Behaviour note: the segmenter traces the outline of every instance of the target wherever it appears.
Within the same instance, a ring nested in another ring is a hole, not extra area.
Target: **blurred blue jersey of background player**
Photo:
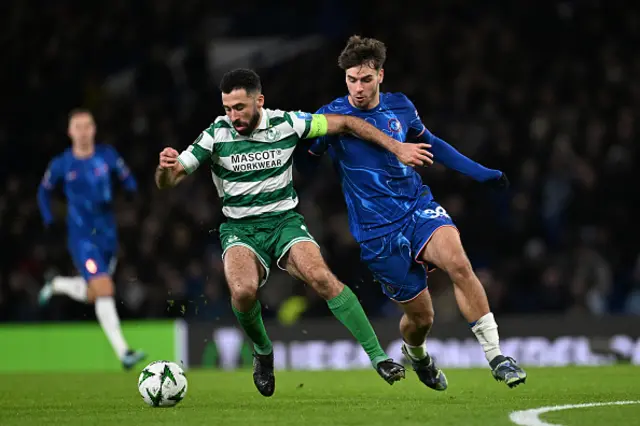
[[[125,369],[129,369],[146,357],[143,352],[131,350],[123,335],[114,299],[114,286],[112,278],[116,266],[118,241],[116,223],[112,205],[113,199],[112,174],[116,175],[130,194],[137,190],[137,184],[124,161],[112,146],[95,144],[96,127],[92,113],[84,109],[76,109],[69,114],[68,133],[72,146],[51,161],[38,188],[38,203],[45,226],[49,227],[54,220],[51,208],[51,197],[56,185],[62,185],[67,202],[67,220],[68,248],[75,266],[82,275],[78,277],[53,276],[41,290],[39,300],[42,305],[46,304],[54,294],[63,294],[83,303],[94,303],[96,316],[112,347]]]

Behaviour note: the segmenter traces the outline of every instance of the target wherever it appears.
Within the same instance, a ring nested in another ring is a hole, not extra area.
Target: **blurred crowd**
[[[632,3],[616,9],[603,2],[501,2],[477,5],[462,1],[398,2],[398,13],[389,13],[387,2],[376,0],[350,8],[361,11],[345,17],[339,31],[326,19],[306,28],[326,36],[325,46],[268,69],[260,69],[268,107],[312,112],[346,91],[336,58],[350,33],[377,37],[388,44],[384,91],[403,91],[413,100],[428,128],[474,160],[506,172],[513,186],[508,193],[492,193],[476,182],[437,165],[420,171],[438,201],[450,212],[461,231],[463,242],[497,314],[536,313],[640,313],[639,191],[635,190],[634,167],[639,164],[638,142],[640,101],[640,10]],[[216,231],[223,219],[208,170],[203,169],[172,191],[157,191],[152,179],[160,150],[167,145],[183,150],[222,110],[206,49],[218,37],[254,32],[299,36],[306,30],[296,13],[283,13],[298,5],[291,2],[226,4],[224,11],[203,0],[115,1],[86,6],[71,0],[46,3],[24,0],[3,6],[3,54],[0,141],[4,154],[1,158],[0,233],[6,249],[0,273],[0,321],[75,320],[93,316],[93,309],[60,297],[44,309],[37,306],[37,295],[47,273],[75,274],[66,250],[63,196],[56,197],[57,226],[45,231],[36,204],[36,189],[49,160],[67,147],[66,115],[72,107],[85,106],[95,111],[99,141],[113,145],[127,161],[139,183],[139,196],[132,203],[119,194],[115,203],[120,228],[121,248],[116,278],[121,316],[125,318],[182,316],[212,321],[231,316]],[[345,207],[338,182],[327,158],[319,179],[296,177],[301,209],[332,270],[357,293],[370,316],[397,315],[398,309],[386,300],[359,260],[359,250],[349,233]],[[330,315],[323,301],[283,272],[275,272],[260,294],[268,316],[276,316],[286,301],[303,301],[305,317]],[[433,272],[428,278],[439,319],[459,318],[450,282],[442,272]],[[234,24],[223,30],[213,25],[223,12]],[[291,20],[291,27],[272,23]]]

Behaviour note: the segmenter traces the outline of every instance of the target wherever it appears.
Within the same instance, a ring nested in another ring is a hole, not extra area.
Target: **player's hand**
[[[431,166],[433,163],[433,154],[427,149],[431,148],[431,144],[422,143],[398,143],[395,154],[399,160],[399,161],[408,166],[414,167],[419,166]]]
[[[492,179],[484,182],[485,185],[492,189],[497,190],[506,190],[509,188],[510,184],[509,180],[504,172],[501,172],[501,173],[500,177],[496,179]]]
[[[159,167],[163,169],[169,169],[174,167],[177,163],[179,154],[177,150],[173,149],[174,148],[167,147],[160,153],[159,160]]]

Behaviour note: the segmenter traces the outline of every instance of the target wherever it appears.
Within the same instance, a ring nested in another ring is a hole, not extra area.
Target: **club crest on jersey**
[[[68,181],[72,181],[76,179],[77,175],[77,172],[75,171],[69,171],[66,176],[66,180]]]
[[[95,176],[100,176],[108,173],[108,165],[106,164],[102,164],[94,169],[94,172]]]
[[[396,133],[401,131],[402,127],[400,122],[397,118],[393,118],[388,121],[388,126],[389,130]]]
[[[268,141],[272,142],[278,140],[280,136],[280,131],[274,128],[270,128],[266,130],[266,134],[265,136]]]

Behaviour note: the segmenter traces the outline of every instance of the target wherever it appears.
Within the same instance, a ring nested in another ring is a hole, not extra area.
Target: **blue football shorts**
[[[444,208],[431,199],[423,198],[417,205],[412,214],[408,215],[398,229],[384,236],[361,243],[361,259],[368,266],[374,277],[381,285],[382,290],[390,299],[402,303],[411,301],[427,288],[427,271],[433,269],[433,265],[425,265],[419,258],[423,250],[437,229],[448,226],[456,228],[451,218]]]
[[[69,250],[75,266],[80,272],[84,279],[88,282],[92,279],[102,275],[113,275],[117,265],[116,249],[112,247],[105,247],[89,239],[78,239],[69,242]]]

